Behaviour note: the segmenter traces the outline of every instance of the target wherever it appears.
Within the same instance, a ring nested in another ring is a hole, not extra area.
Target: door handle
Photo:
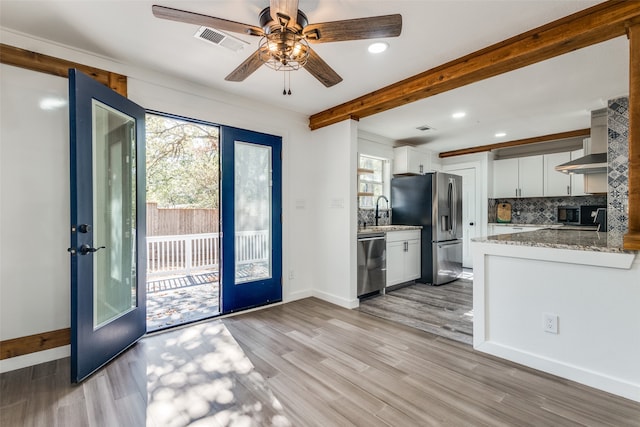
[[[80,247],[79,251],[81,255],[85,255],[89,253],[93,253],[96,252],[101,249],[106,248],[106,246],[102,246],[95,248],[94,248],[87,244],[84,244]]]
[[[80,224],[78,225],[72,225],[71,227],[71,231],[73,232],[86,233],[90,232],[92,228],[90,224]]]

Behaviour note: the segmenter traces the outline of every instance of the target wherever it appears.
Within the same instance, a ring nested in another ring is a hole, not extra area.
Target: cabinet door
[[[490,225],[489,228],[489,235],[495,235],[508,234],[513,233],[512,229],[513,227],[502,225]]]
[[[519,196],[522,197],[542,197],[544,194],[543,176],[544,170],[543,157],[541,154],[536,156],[532,156],[519,158],[519,168],[518,179],[520,191]]]
[[[571,184],[571,196],[579,196],[586,195],[585,190],[585,178],[584,174],[570,174]],[[574,160],[584,156],[584,149],[571,151],[570,156],[571,160]]]
[[[418,174],[424,174],[424,169],[423,160],[421,154],[415,150],[409,149],[407,159],[408,160],[407,165],[408,163],[407,169],[409,173]]]
[[[513,198],[517,196],[518,182],[518,159],[502,159],[493,161],[493,198]]]
[[[571,157],[570,152],[560,152],[562,153],[546,154],[544,156],[544,197],[555,196],[559,197],[571,195],[571,175],[556,171],[555,167],[563,163],[570,161]]]
[[[404,241],[396,241],[394,242],[387,242],[386,251],[387,258],[386,261],[386,286],[391,286],[403,282],[404,270],[404,257],[405,259],[404,245]]]
[[[431,162],[431,154],[423,151],[417,150],[411,147],[406,146],[395,148],[394,151],[393,174],[424,174],[433,170]]]
[[[407,252],[405,252],[405,272],[404,281],[408,281],[416,279],[421,276],[421,249],[420,240],[415,239],[407,241]]]

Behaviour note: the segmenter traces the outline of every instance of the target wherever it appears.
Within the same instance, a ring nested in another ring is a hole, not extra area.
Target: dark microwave
[[[602,208],[606,208],[606,206],[596,205],[584,205],[579,207],[569,206],[559,206],[557,209],[557,220],[559,223],[575,225],[595,225],[599,223],[596,220],[598,209]]]
[[[580,211],[581,211],[580,207],[559,206],[557,209],[557,220],[559,223],[570,224],[581,224],[580,217]]]

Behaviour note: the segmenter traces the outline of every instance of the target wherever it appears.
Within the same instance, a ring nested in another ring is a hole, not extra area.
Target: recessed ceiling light
[[[495,134],[495,138],[496,137],[498,138],[506,136],[506,133],[504,132],[499,132]]]
[[[460,111],[452,114],[452,117],[456,119],[462,118],[466,116],[466,113],[464,111]]]
[[[384,42],[376,42],[369,45],[368,50],[370,53],[374,53],[374,54],[383,52],[389,47],[388,43]]]

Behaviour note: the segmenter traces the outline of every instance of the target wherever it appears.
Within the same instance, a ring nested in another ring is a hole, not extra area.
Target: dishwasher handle
[[[359,237],[357,240],[360,242],[364,241],[381,240],[385,240],[385,236],[383,234],[383,236],[365,237]]]

